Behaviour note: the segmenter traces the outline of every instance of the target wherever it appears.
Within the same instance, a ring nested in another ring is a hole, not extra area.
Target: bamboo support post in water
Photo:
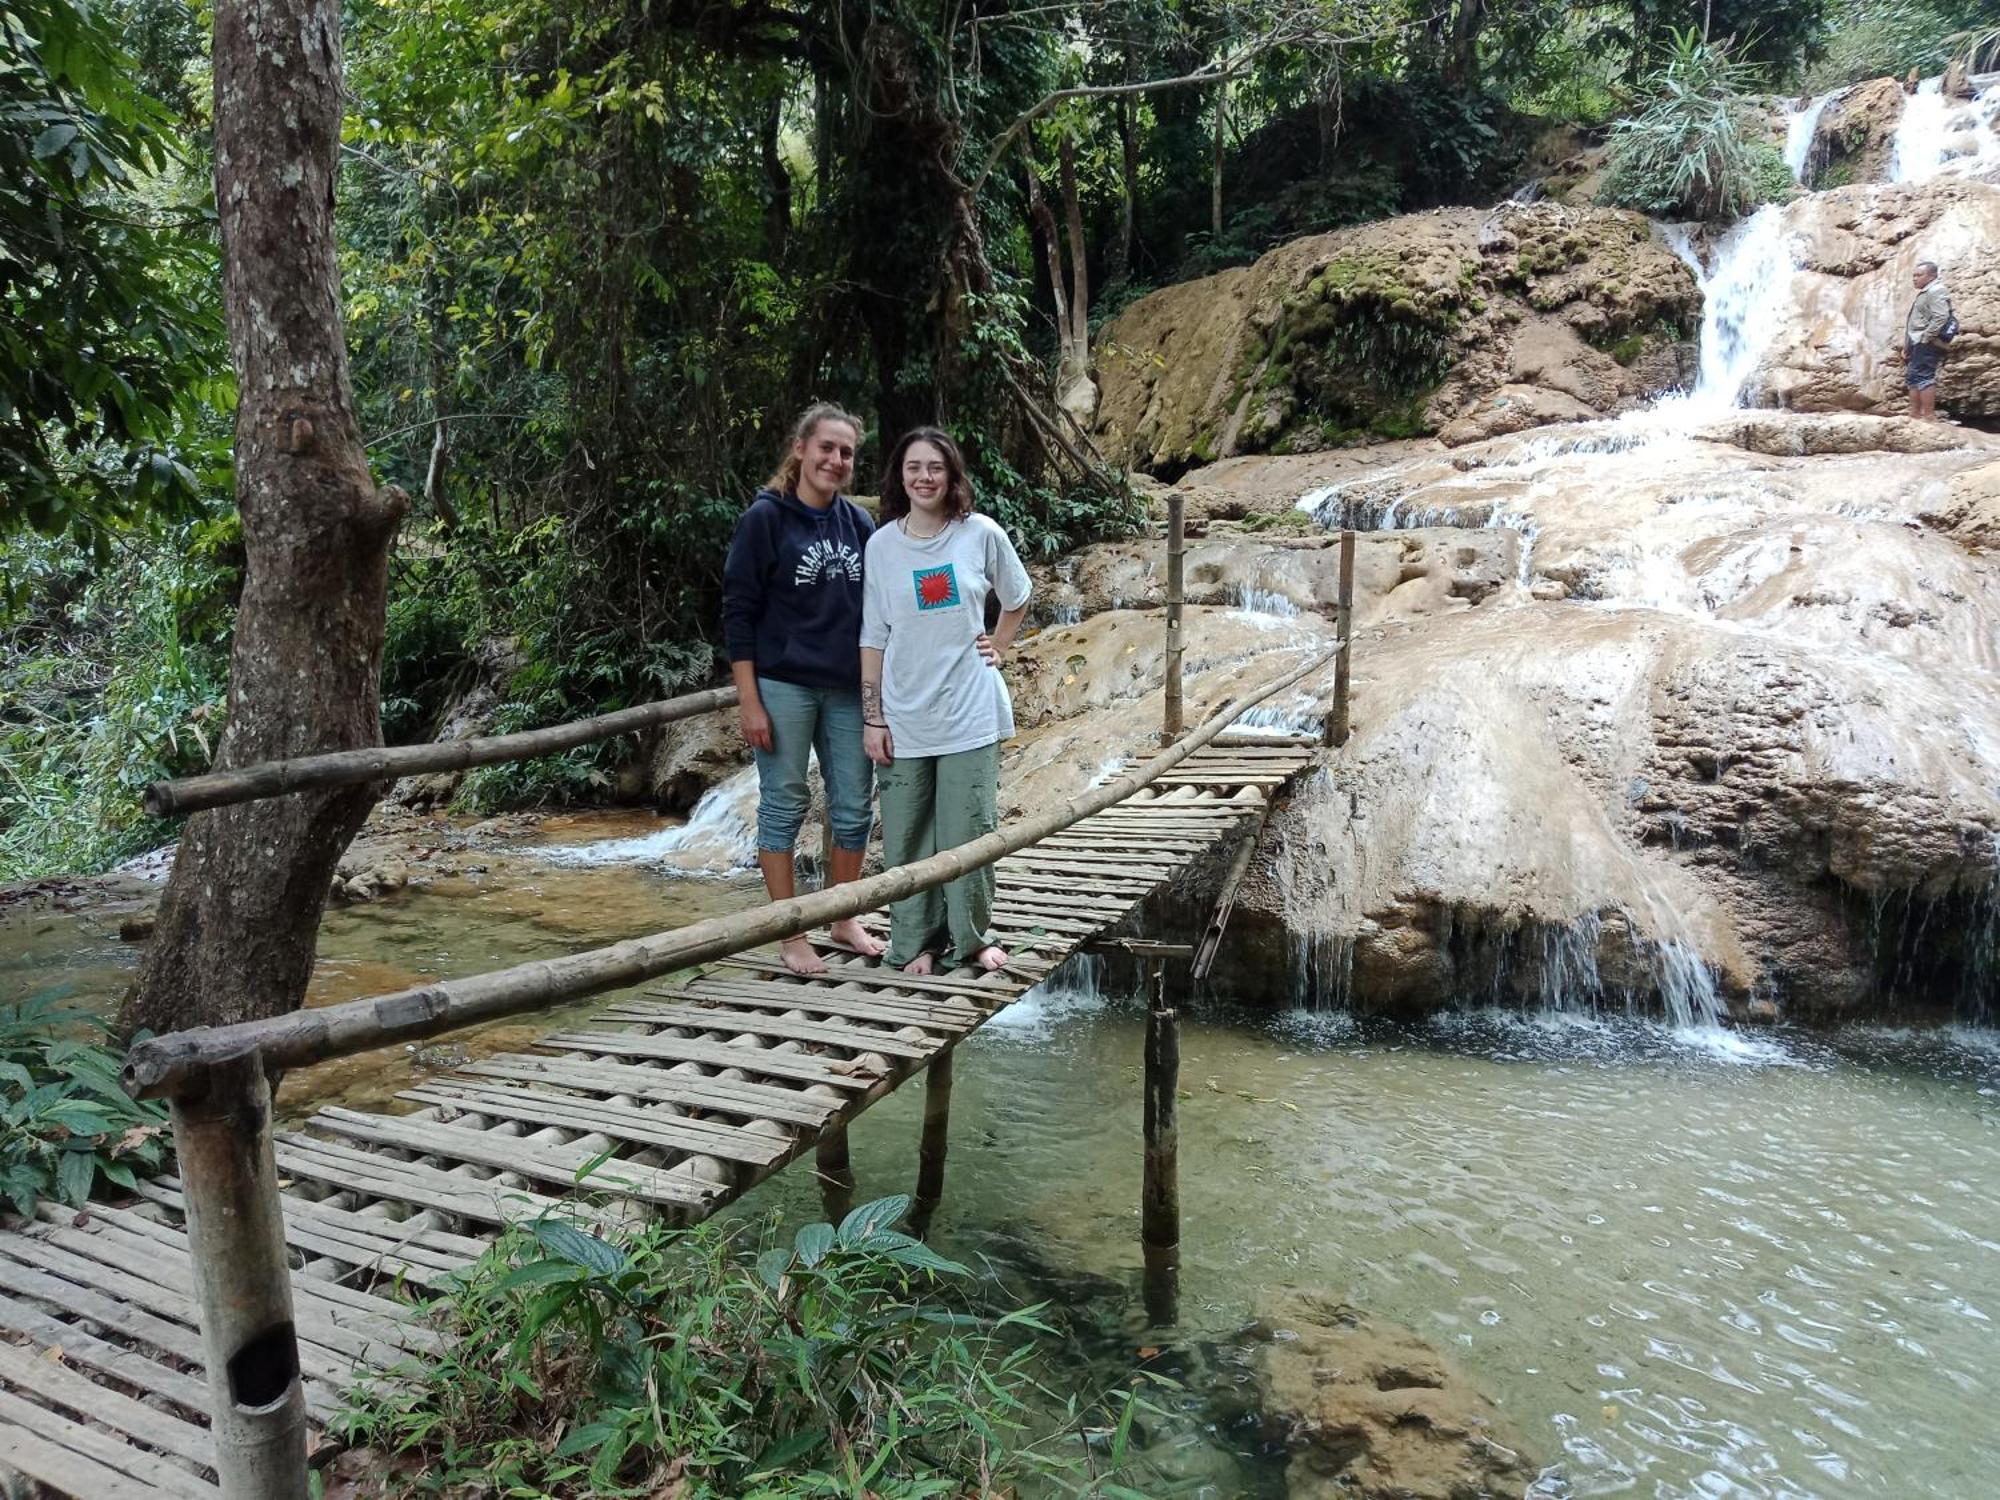
[[[162,817],[318,788],[393,780],[415,774],[456,770],[561,752],[581,745],[662,725],[735,705],[737,696],[734,686],[656,702],[551,727],[495,737],[474,737],[412,746],[360,748],[262,763],[149,785],[143,797],[147,814]]]
[[[1356,535],[1352,529],[1343,529],[1340,539],[1336,625],[1338,640],[1335,668],[1334,711],[1327,741],[1334,747],[1344,746],[1350,735],[1350,654],[1352,632]]]
[[[1180,1240],[1177,1099],[1180,1052],[1178,1013],[1164,1003],[1164,967],[1158,959],[1147,960],[1148,1007],[1145,1034],[1144,1073],[1144,1166],[1142,1190],[1142,1238],[1145,1244],[1161,1248],[1177,1246]]]
[[[924,1109],[915,1197],[916,1210],[926,1222],[941,1199],[944,1188],[955,1048],[947,1047],[936,1054],[927,1067]]]
[[[847,1125],[844,1121],[837,1121],[826,1128],[819,1137],[815,1149],[815,1168],[821,1191],[823,1211],[829,1222],[839,1223],[852,1206],[856,1180],[851,1164]]]
[[[284,1229],[271,1137],[271,1094],[261,1057],[250,1048],[210,1063],[199,1080],[199,1090],[170,1100],[171,1119],[186,1209],[186,1224],[210,1394],[215,1462],[223,1500],[304,1500],[307,1494],[305,1406]]]
[[[1195,950],[1190,972],[1190,981],[1196,984],[1206,978],[1212,967],[1234,906],[1237,895],[1268,821],[1268,801],[1265,814],[1253,827],[1245,830],[1233,855],[1219,892],[1216,907]]]
[[[1217,712],[1196,730],[1124,777],[1083,793],[1041,814],[935,855],[879,874],[755,909],[584,952],[253,1022],[170,1034],[136,1043],[126,1058],[122,1081],[136,1097],[163,1097],[189,1091],[213,1061],[253,1047],[261,1051],[268,1067],[285,1070],[390,1044],[430,1038],[469,1025],[630,986],[681,968],[692,967],[871,910],[998,861],[1133,795],[1203,748],[1242,713],[1328,664],[1323,653]]]
[[[1184,571],[1185,497],[1176,490],[1168,496],[1166,604],[1166,645],[1164,665],[1164,713],[1162,744],[1172,744],[1183,732],[1183,698],[1182,669],[1184,646]]]

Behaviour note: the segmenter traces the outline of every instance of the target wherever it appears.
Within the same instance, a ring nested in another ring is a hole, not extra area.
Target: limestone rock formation
[[[1783,211],[1800,269],[1789,285],[1789,308],[1780,332],[1763,354],[1749,385],[1755,402],[1805,411],[1857,411],[1887,414],[1906,409],[1900,349],[1914,266],[1922,258],[1937,262],[1964,330],[1949,352],[1940,381],[1940,406],[1955,415],[1989,420],[2000,416],[2000,257],[2000,186],[1943,176],[1921,184],[1850,187],[1800,198]]]
[[[687,814],[707,789],[750,762],[750,750],[742,737],[735,711],[678,721],[662,727],[646,759],[644,782],[648,799],[662,813]]]
[[[1106,325],[1096,354],[1103,392],[1098,431],[1107,453],[1170,476],[1196,463],[1239,453],[1305,451],[1369,437],[1425,434],[1482,405],[1499,411],[1488,398],[1507,386],[1537,387],[1545,410],[1570,415],[1621,411],[1686,379],[1700,300],[1691,276],[1637,214],[1510,201],[1489,212],[1457,208],[1396,218],[1288,243],[1253,265],[1152,293]]]
[[[1810,153],[1817,172],[1809,186],[1826,188],[1886,181],[1890,171],[1896,127],[1904,110],[1905,92],[1900,80],[1884,77],[1857,85],[1832,102],[1822,116]]]
[[[1414,447],[1317,492],[1323,517],[1373,527],[1358,537],[1354,734],[1280,811],[1232,923],[1219,985],[1251,1004],[1318,982],[1364,1008],[1417,1011],[1466,1001],[1600,1003],[1841,1017],[1909,1002],[1884,977],[1922,973],[1938,1003],[1981,983],[1976,950],[2000,906],[2000,572],[1989,552],[2000,515],[2000,442],[1949,427],[1860,416],[1737,412],[1688,429],[1662,416],[1555,428],[1447,449]],[[1105,746],[1138,744],[1158,722],[1160,548],[1159,540],[1098,545],[1056,566],[1078,622],[1032,635],[1010,669],[1023,733],[1004,766],[1007,803],[1040,807],[1103,774]],[[1276,674],[1328,637],[1336,555],[1325,539],[1216,524],[1188,546],[1190,714]],[[1187,476],[1190,491],[1257,490],[1249,515],[1268,516],[1263,486],[1315,476],[1290,460],[1233,460]],[[1328,709],[1328,679],[1261,710],[1260,722],[1314,728]]]
[[[1537,1474],[1497,1410],[1452,1361],[1408,1330],[1389,1324],[1323,1294],[1292,1292],[1267,1297],[1255,1326],[1265,1424],[1292,1454],[1286,1485],[1292,1500],[1520,1500]]]

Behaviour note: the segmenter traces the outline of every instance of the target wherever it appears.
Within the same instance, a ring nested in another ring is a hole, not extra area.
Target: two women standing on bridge
[[[808,807],[807,756],[816,752],[825,786],[831,884],[853,881],[860,873],[871,828],[872,769],[863,745],[860,651],[864,551],[874,528],[868,514],[841,493],[851,478],[862,425],[838,406],[820,404],[803,413],[778,470],[739,520],[725,562],[723,611],[726,644],[738,693],[741,729],[752,750],[759,778],[757,856],[769,896],[776,902],[795,895],[794,846]],[[780,945],[784,964],[801,975],[824,972],[826,965],[803,934]],[[852,918],[832,924],[832,938],[863,954],[880,955],[883,945]]]
[[[1005,529],[975,511],[967,467],[954,440],[936,428],[919,428],[902,439],[884,467],[879,525],[867,543],[860,648],[865,748],[879,770],[884,866],[907,864],[995,830],[1001,744],[1015,733],[1009,692],[998,666],[1020,629],[1032,587]],[[891,939],[886,962],[920,975],[932,972],[941,954],[949,967],[1000,968],[1009,958],[990,933],[995,873],[990,865],[891,905]],[[989,592],[997,594],[1002,613],[989,635],[985,611]]]

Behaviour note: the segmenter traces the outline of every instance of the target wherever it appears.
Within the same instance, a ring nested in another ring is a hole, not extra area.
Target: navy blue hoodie
[[[793,496],[764,489],[737,522],[725,563],[723,615],[726,648],[732,662],[753,661],[759,675],[808,687],[859,689],[859,651],[864,549],[874,525],[865,511],[841,495],[824,511],[816,510]]]

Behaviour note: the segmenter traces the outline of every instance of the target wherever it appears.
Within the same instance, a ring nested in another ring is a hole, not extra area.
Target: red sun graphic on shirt
[[[914,571],[913,577],[919,610],[932,610],[951,607],[960,602],[954,567],[950,563],[943,566]]]

